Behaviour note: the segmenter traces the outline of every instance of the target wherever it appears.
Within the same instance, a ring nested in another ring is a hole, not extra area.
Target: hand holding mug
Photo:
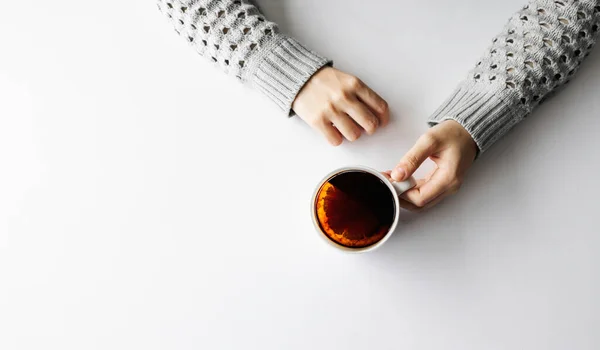
[[[419,138],[413,148],[407,152],[394,169],[385,173],[396,181],[402,181],[410,177],[428,157],[436,164],[436,168],[423,179],[419,179],[415,187],[403,193],[400,199],[400,204],[403,208],[414,211],[418,211],[429,208],[440,202],[446,197],[458,191],[466,173],[472,164],[477,154],[477,147],[471,136],[457,121],[447,120],[431,128]]]

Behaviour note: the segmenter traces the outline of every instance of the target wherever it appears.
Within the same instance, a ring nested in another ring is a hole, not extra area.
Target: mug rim
[[[378,248],[386,242],[391,236],[394,233],[399,221],[400,207],[399,194],[389,179],[388,179],[375,169],[364,166],[345,166],[332,171],[321,180],[317,186],[311,198],[311,215],[314,226],[319,236],[327,242],[331,246],[345,252],[357,254],[372,251]],[[388,231],[380,240],[373,244],[365,247],[361,247],[357,248],[347,247],[335,242],[324,233],[320,226],[316,212],[316,203],[318,195],[323,185],[332,178],[346,172],[350,172],[352,171],[360,171],[368,173],[377,177],[386,185],[393,195],[395,207],[395,214],[393,222]]]

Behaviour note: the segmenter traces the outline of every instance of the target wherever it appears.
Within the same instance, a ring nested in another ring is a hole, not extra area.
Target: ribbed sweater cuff
[[[284,111],[290,115],[292,112],[291,107],[294,100],[301,89],[311,76],[321,68],[326,65],[331,64],[330,60],[310,50],[294,39],[289,37],[281,36],[278,40],[274,41],[272,45],[259,60],[251,78],[251,84],[273,101]]]
[[[465,83],[458,87],[433,115],[428,119],[428,123],[431,127],[445,120],[454,120],[461,124],[470,134],[479,148],[479,152],[484,152],[497,140],[515,125],[518,121],[518,114],[515,109],[519,107],[507,102],[513,99],[505,95],[503,91],[492,86],[487,89],[481,84]]]

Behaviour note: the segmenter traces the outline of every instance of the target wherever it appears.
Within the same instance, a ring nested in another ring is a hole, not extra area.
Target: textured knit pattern
[[[317,70],[330,63],[328,59],[310,50],[294,39],[281,34],[276,24],[265,19],[255,6],[241,0],[158,0],[158,8],[171,20],[176,32],[192,45],[202,56],[213,62],[226,73],[235,77],[260,91],[289,114],[295,97],[306,82]]]
[[[432,116],[429,120],[429,125],[434,125],[444,120],[452,119],[458,121],[473,137],[482,153],[515,125],[523,119],[552,92],[562,85],[568,83],[594,45],[600,25],[600,1],[586,0],[538,0],[532,1],[512,17],[501,33],[494,39],[491,46],[466,79]]]

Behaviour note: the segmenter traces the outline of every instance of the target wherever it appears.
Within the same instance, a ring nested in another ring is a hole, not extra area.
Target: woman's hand
[[[431,207],[438,203],[447,196],[456,193],[460,187],[467,171],[472,164],[477,153],[477,147],[470,135],[457,121],[449,120],[441,123],[430,129],[420,137],[412,149],[408,152],[391,172],[386,172],[396,181],[403,181],[413,174],[420,165],[429,157],[436,164],[436,168],[423,179],[418,179],[416,187],[404,193],[401,197],[401,206],[409,210],[417,211]]]
[[[293,103],[292,108],[297,115],[313,128],[321,132],[332,145],[336,146],[341,144],[344,138],[352,142],[361,136],[362,129],[371,135],[379,127],[386,125],[389,120],[388,105],[383,99],[357,78],[331,67],[326,67],[315,73],[301,90]]]

